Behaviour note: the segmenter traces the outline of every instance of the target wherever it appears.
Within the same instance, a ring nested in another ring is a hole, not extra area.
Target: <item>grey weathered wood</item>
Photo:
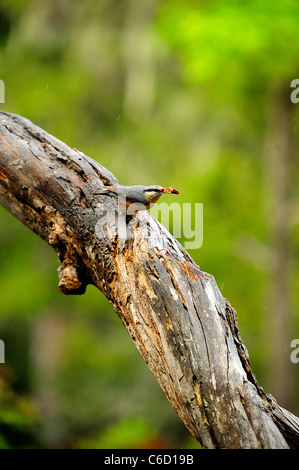
[[[72,149],[26,119],[3,111],[0,115],[0,203],[17,218],[51,245],[58,253],[61,264],[59,271],[59,289],[66,294],[82,294],[89,283],[99,288],[111,302],[145,361],[155,376],[170,402],[192,434],[207,448],[284,448],[297,447],[299,440],[299,419],[280,407],[258,384],[249,364],[248,354],[239,334],[236,312],[220,292],[213,276],[202,271],[178,242],[148,212],[138,212],[135,218],[125,216],[114,200],[106,196],[94,197],[94,191],[103,184],[118,183],[115,177],[96,161]]]

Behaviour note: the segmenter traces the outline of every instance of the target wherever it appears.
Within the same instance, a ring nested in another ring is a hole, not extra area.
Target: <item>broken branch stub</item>
[[[135,217],[126,216],[114,199],[104,195],[94,196],[95,190],[104,185],[119,184],[114,175],[98,163],[82,153],[72,149],[26,119],[3,111],[0,115],[0,203],[23,223],[46,241],[58,254],[61,264],[59,271],[59,289],[66,294],[82,294],[88,284],[94,284],[109,299],[148,366],[155,376],[170,402],[190,432],[207,448],[288,448],[297,446],[299,439],[299,419],[279,406],[259,385],[250,367],[247,351],[240,337],[235,311],[221,294],[213,277],[200,269],[180,244],[148,212],[138,212]]]

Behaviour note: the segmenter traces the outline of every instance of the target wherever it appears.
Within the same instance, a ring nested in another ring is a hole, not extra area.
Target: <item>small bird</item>
[[[159,185],[144,186],[140,185],[127,186],[117,185],[113,185],[109,186],[105,186],[99,189],[95,193],[95,195],[105,195],[110,196],[116,199],[122,208],[123,207],[129,214],[133,214],[139,210],[146,210],[153,206],[160,198],[164,194],[179,194],[178,190],[172,186],[165,188]]]

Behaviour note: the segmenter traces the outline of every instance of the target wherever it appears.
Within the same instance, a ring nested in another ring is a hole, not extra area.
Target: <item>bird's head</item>
[[[159,185],[153,185],[148,187],[144,189],[146,199],[151,203],[153,203],[157,202],[160,197],[164,194],[168,194],[172,193],[175,194],[179,194],[178,190],[172,186],[168,187],[170,188],[165,188]]]

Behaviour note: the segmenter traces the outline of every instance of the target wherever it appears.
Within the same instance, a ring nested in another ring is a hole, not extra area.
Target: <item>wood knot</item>
[[[59,279],[58,287],[61,292],[66,295],[80,295],[85,293],[86,287],[86,283],[81,281],[78,271],[74,265],[73,265],[71,260],[67,259],[63,263],[58,269],[58,273]]]

